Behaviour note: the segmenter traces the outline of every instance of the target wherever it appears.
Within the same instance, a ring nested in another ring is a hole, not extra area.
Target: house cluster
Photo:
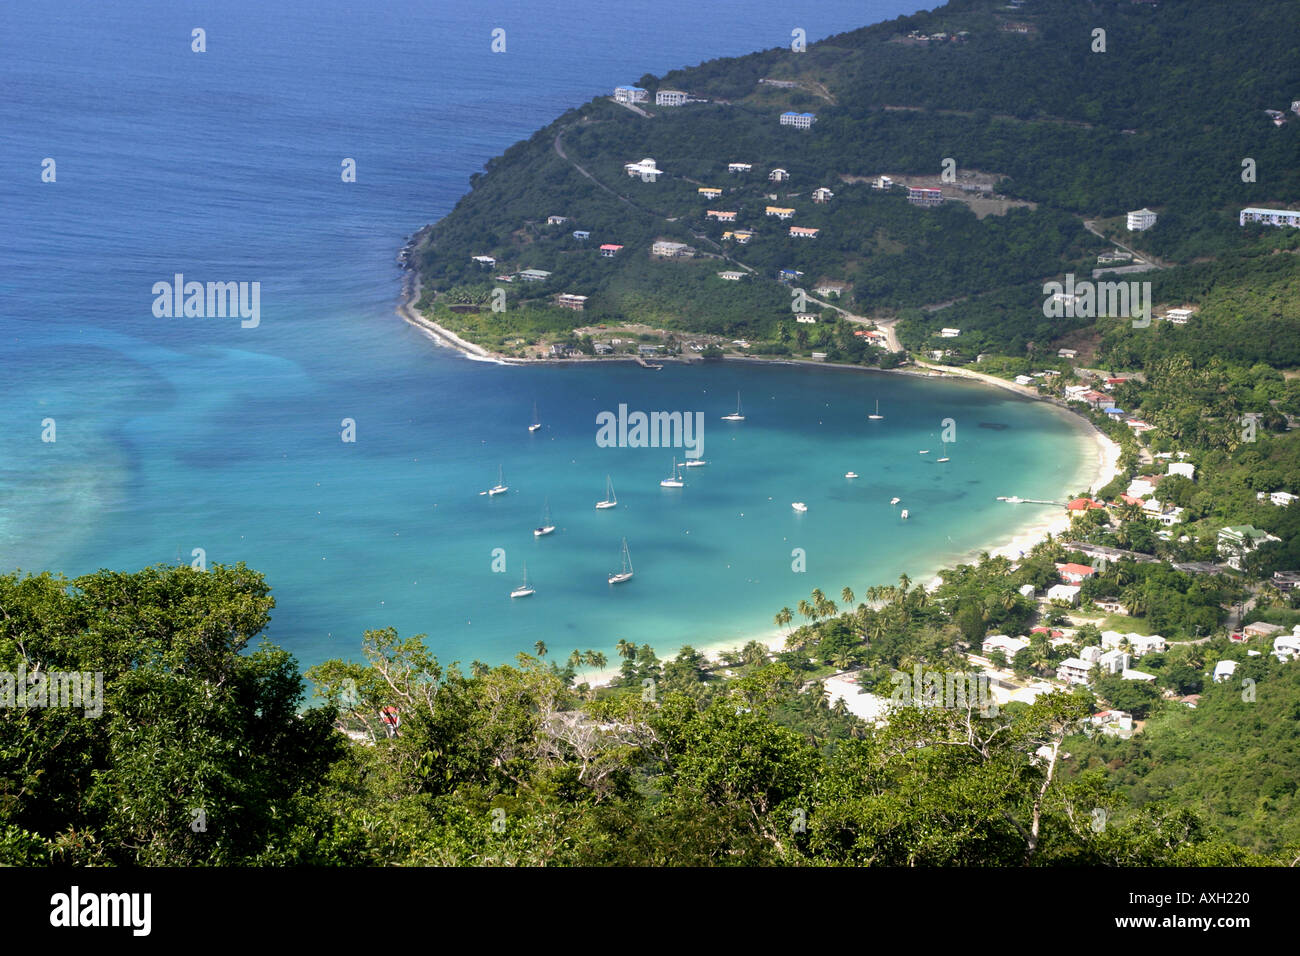
[[[935,43],[963,43],[969,41],[969,32],[963,30],[955,33],[941,32],[926,34],[917,30],[913,30],[908,32],[901,42],[926,44]]]
[[[815,114],[806,112],[798,112],[788,111],[780,114],[780,125],[785,126],[791,126],[800,129],[807,129],[811,127],[816,120]]]
[[[1239,225],[1244,226],[1250,223],[1258,223],[1275,226],[1286,226],[1300,228],[1300,211],[1251,207],[1241,209],[1239,216]]]

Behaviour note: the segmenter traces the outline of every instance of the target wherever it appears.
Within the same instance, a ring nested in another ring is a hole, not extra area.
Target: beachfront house
[[[1078,606],[1081,587],[1077,585],[1063,584],[1057,584],[1048,589],[1045,596],[1049,603],[1060,601],[1070,606]]]
[[[1066,584],[1080,584],[1095,573],[1095,569],[1091,566],[1072,563],[1055,564],[1060,577]]]

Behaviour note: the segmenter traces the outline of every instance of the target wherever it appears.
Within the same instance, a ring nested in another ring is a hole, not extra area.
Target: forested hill
[[[626,81],[646,90],[649,99],[632,110],[605,95],[569,112],[488,164],[450,215],[420,234],[410,262],[442,304],[487,302],[493,288],[507,289],[507,309],[456,318],[465,332],[498,349],[516,337],[531,341],[573,329],[574,314],[550,307],[557,292],[588,296],[583,322],[643,321],[660,327],[747,337],[756,351],[790,346],[791,290],[776,281],[779,270],[795,270],[799,286],[844,284],[837,305],[870,319],[903,315],[904,341],[914,347],[941,323],[903,310],[966,299],[965,328],[985,334],[960,349],[1013,355],[1089,326],[1086,320],[1047,319],[1041,313],[1042,283],[1071,271],[1085,278],[1110,245],[1083,222],[1165,267],[1212,259],[1241,261],[1300,246],[1300,230],[1237,225],[1244,206],[1286,207],[1300,201],[1300,116],[1288,110],[1300,96],[1300,57],[1292,41],[1295,4],[1284,0],[1253,2],[1027,0],[1015,10],[998,0],[955,0],[937,10],[882,23],[794,49],[786,47]],[[791,348],[825,345],[844,359],[861,360],[861,348],[823,323]],[[909,205],[900,183],[942,187],[946,201],[935,209]],[[1140,234],[1124,231],[1124,212],[1144,207],[1158,211],[1158,225]],[[660,239],[687,243],[698,252],[690,260],[651,257],[651,244]],[[649,156],[664,173],[650,183],[624,169]],[[657,107],[659,90],[679,90],[702,102]],[[810,130],[780,125],[785,110],[817,115]],[[526,269],[551,272],[544,281],[503,283],[496,278]],[[873,189],[869,181],[882,173],[896,179],[895,189]],[[768,205],[795,209],[789,221],[767,215]],[[752,271],[744,281],[723,281],[719,271]],[[791,237],[791,225],[819,230],[815,238]],[[755,231],[747,244],[723,236],[738,229]],[[819,186],[834,191],[828,202],[813,202]],[[623,246],[610,258],[598,252],[606,242]],[[708,216],[709,210],[737,213],[733,222]],[[752,164],[747,173],[727,172],[737,162]],[[1286,115],[1279,127],[1266,109]]]

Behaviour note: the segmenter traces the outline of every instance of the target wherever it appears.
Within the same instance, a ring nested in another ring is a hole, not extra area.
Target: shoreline
[[[996,387],[1055,408],[1077,432],[1079,437],[1091,446],[1078,473],[1070,482],[1069,493],[1086,486],[1090,494],[1100,490],[1117,475],[1121,446],[1101,432],[1095,425],[1063,402],[1039,394],[1034,389],[992,376],[957,367],[933,365],[914,359],[912,368],[883,369],[795,358],[762,358],[755,356],[735,356],[721,361],[776,365],[807,366],[847,371],[902,374],[930,378],[957,378],[989,387]],[[469,342],[420,314],[416,308],[421,293],[419,276],[411,271],[403,280],[403,295],[395,313],[440,345],[458,351],[470,360],[503,365],[575,366],[597,362],[623,361],[635,363],[635,358],[567,359],[520,359],[501,356]],[[939,572],[956,564],[967,563],[986,550],[993,557],[1003,556],[1013,561],[1049,536],[1057,537],[1069,529],[1073,513],[1053,507],[1047,515],[1028,523],[993,548],[975,548],[958,557],[937,562],[938,566],[917,576],[927,590],[933,590],[941,581]],[[756,640],[776,652],[784,649],[786,634],[775,627],[738,638],[689,644],[717,664],[723,653]],[[617,666],[591,674],[584,682],[593,688],[608,686],[620,674]],[[662,357],[655,361],[671,361],[684,365],[703,365],[705,360]]]

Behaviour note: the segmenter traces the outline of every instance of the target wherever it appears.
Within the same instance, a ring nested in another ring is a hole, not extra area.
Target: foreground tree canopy
[[[308,671],[320,692],[311,707],[293,659],[279,648],[249,645],[268,621],[273,601],[262,575],[238,565],[97,573],[69,581],[52,575],[0,577],[0,668],[10,673],[102,672],[102,714],[73,707],[0,707],[0,863],[106,865],[284,864],[615,865],[810,864],[845,865],[1234,865],[1282,859],[1235,847],[1188,808],[1154,803],[1132,811],[1106,786],[1104,770],[1063,774],[1063,744],[1090,711],[1086,700],[1058,693],[990,718],[973,709],[903,708],[880,730],[831,714],[819,724],[841,732],[818,734],[790,715],[819,706],[789,666],[751,653],[742,678],[705,683],[699,655],[689,649],[661,667],[648,649],[624,649],[627,689],[595,697],[564,668],[533,655],[468,676],[435,660],[420,637],[403,639],[390,629],[364,635],[364,662],[330,661]]]

